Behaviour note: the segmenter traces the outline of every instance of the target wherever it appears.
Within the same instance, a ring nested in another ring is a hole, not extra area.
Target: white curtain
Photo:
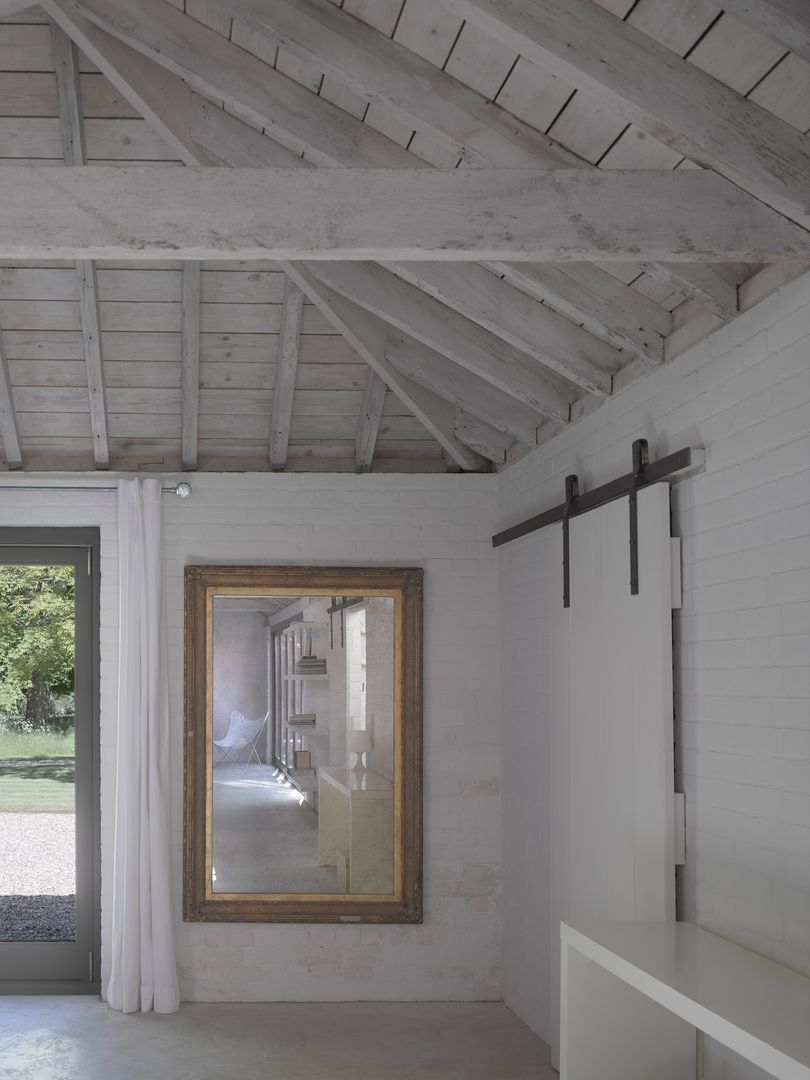
[[[174,1012],[179,1006],[171,902],[168,814],[168,729],[169,719],[163,603],[161,488],[158,480],[118,481],[119,589],[120,611],[118,691],[118,719],[112,921],[112,962],[104,996],[111,1007],[126,1013],[138,1011]]]

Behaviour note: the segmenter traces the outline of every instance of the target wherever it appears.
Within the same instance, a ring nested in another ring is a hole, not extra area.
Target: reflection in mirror
[[[211,891],[215,894],[390,894],[394,893],[395,679],[395,606],[393,596],[241,595],[213,595],[212,702],[213,750]]]

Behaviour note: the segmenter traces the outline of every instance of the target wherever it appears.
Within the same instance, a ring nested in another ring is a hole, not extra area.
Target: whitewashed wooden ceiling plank
[[[766,203],[805,226],[810,224],[807,190],[810,159],[804,140],[790,127],[627,24],[585,0],[446,0],[448,7],[535,62],[548,64],[552,70],[595,94],[609,98],[630,121],[695,160],[717,170]]]

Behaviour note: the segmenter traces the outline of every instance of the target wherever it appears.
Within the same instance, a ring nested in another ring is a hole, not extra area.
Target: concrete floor
[[[174,1015],[136,1014],[124,1017],[93,997],[0,997],[0,1080],[228,1080],[435,1080],[558,1080],[548,1063],[548,1048],[503,1005],[486,1003],[186,1004]]]
[[[318,816],[279,771],[268,765],[217,765],[214,770],[213,815],[214,868],[216,875],[214,891],[229,892],[292,892],[333,893],[338,891],[336,869],[318,864]]]

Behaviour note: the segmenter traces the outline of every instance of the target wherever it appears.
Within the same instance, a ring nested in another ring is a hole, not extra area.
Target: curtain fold
[[[179,1006],[171,901],[170,838],[168,823],[168,793],[169,717],[163,599],[161,488],[158,480],[118,481],[119,589],[119,629],[118,711],[111,967],[104,995],[110,1007],[126,1013],[138,1011],[174,1012]]]

